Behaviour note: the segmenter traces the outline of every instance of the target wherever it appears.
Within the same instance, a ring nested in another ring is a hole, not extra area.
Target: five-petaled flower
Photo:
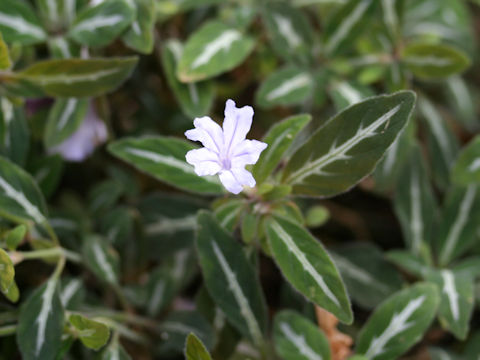
[[[245,165],[256,164],[261,153],[268,145],[258,140],[246,140],[246,136],[251,127],[254,112],[252,107],[248,106],[236,108],[234,100],[227,100],[225,110],[225,117],[223,125],[223,129],[209,117],[194,118],[194,128],[185,132],[185,136],[192,141],[200,141],[205,148],[190,150],[186,155],[186,160],[189,164],[194,165],[196,174],[202,176],[219,174],[220,180],[226,189],[235,194],[241,193],[244,184],[252,188],[257,183],[251,173],[245,169]]]

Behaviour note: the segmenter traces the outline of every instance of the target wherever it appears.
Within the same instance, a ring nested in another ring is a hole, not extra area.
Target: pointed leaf
[[[331,357],[329,344],[327,339],[323,332],[314,324],[309,320],[293,311],[286,310],[279,313],[275,316],[274,323],[274,339],[276,352],[285,360],[329,360]]]
[[[113,248],[109,247],[103,239],[97,236],[91,236],[87,237],[84,241],[83,250],[84,259],[90,269],[98,278],[107,283],[112,284],[117,284],[119,275],[119,259],[118,255]]]
[[[335,315],[341,321],[345,323],[351,323],[353,319],[349,300],[342,280],[334,264],[320,242],[316,239],[306,230],[299,225],[280,217],[276,217],[269,220],[267,224],[267,235],[274,259],[285,277],[295,288],[310,300]]]
[[[169,40],[164,44],[162,52],[162,62],[168,83],[183,111],[187,116],[195,118],[209,113],[214,97],[214,88],[212,81],[204,81],[196,83],[192,83],[184,84],[179,81],[176,74],[176,67],[182,56],[183,52],[183,46],[178,40]]]
[[[420,283],[416,285],[401,291],[393,295],[379,306],[364,326],[359,335],[356,351],[360,354],[364,354],[369,360],[388,360],[397,358],[417,342],[419,341],[432,322],[436,313],[439,300],[436,288],[433,284]]]
[[[60,301],[56,279],[52,278],[43,285],[34,291],[22,306],[20,312],[17,334],[17,341],[23,359],[28,360],[54,360],[61,347],[61,338],[63,330],[64,320],[64,312]]]
[[[154,43],[154,38],[153,34],[155,21],[155,4],[153,0],[138,0],[134,3],[136,7],[136,17],[131,24],[126,32],[123,36],[123,40],[127,46],[141,53],[148,54],[152,52]]]
[[[452,173],[452,179],[456,184],[463,185],[476,184],[480,184],[480,136],[476,136],[462,151],[458,157],[454,165]]]
[[[306,71],[296,67],[292,66],[278,70],[270,75],[261,85],[256,95],[256,101],[261,107],[268,108],[278,105],[289,105],[302,104],[312,93],[314,82],[311,75]]]
[[[2,0],[0,3],[0,31],[7,43],[19,43],[23,45],[29,45],[45,41],[47,35],[34,12],[27,2],[16,0]]]
[[[11,230],[6,234],[5,239],[8,249],[12,251],[15,250],[18,246],[23,240],[25,236],[27,231],[27,227],[23,224],[18,226]]]
[[[419,278],[424,278],[428,274],[430,270],[429,266],[408,250],[393,250],[395,251],[390,251],[386,254],[387,259],[406,272]]]
[[[0,157],[0,214],[8,218],[18,222],[27,221],[33,221],[38,224],[42,224],[46,222],[46,208],[45,201],[40,191],[31,176],[22,169],[4,158]]]
[[[115,156],[131,164],[140,170],[154,177],[171,185],[187,191],[203,194],[220,194],[224,192],[222,187],[216,177],[201,177],[195,174],[193,167],[186,162],[185,155],[188,151],[196,148],[194,144],[178,139],[158,136],[154,137],[136,139],[132,138],[125,138],[110,144],[108,148],[109,152]]]
[[[12,66],[8,48],[6,44],[3,39],[3,37],[0,32],[0,70],[7,70]]]
[[[407,123],[415,102],[415,93],[404,91],[393,94],[374,97],[352,106],[346,109],[330,120],[313,134],[308,141],[295,152],[289,161],[283,175],[283,181],[293,186],[293,194],[307,196],[332,196],[345,191],[349,189],[371,172],[391,144],[399,135]]]
[[[440,294],[439,318],[443,327],[450,331],[459,339],[464,340],[467,336],[474,306],[474,283],[472,278],[468,276],[460,276],[449,270],[446,269],[441,271],[431,272],[428,279],[437,285]]]
[[[205,211],[200,211],[197,220],[198,231],[196,240],[197,250],[202,271],[207,288],[211,296],[230,322],[245,336],[258,344],[262,342],[262,335],[266,328],[266,307],[257,274],[246,256],[242,247],[222,228],[211,214]]]
[[[30,147],[30,134],[23,107],[15,106],[7,97],[2,97],[0,100],[0,154],[6,157],[17,165],[24,166]]]
[[[201,341],[194,333],[190,333],[187,338],[185,349],[185,354],[186,360],[210,360],[212,359],[210,355],[205,347]]]
[[[72,314],[69,318],[69,322],[75,329],[78,337],[83,344],[87,347],[94,350],[98,350],[104,346],[107,342],[110,336],[110,331],[108,327],[104,324],[100,322],[89,319],[81,315],[76,314]]]
[[[119,341],[114,341],[104,350],[102,352],[100,356],[100,360],[133,360],[130,356],[125,350],[118,342]]]
[[[8,291],[14,282],[15,273],[15,269],[11,259],[9,255],[4,250],[0,248],[0,290],[3,294],[8,293]]]
[[[311,121],[311,115],[298,115],[287,118],[271,127],[263,139],[264,142],[268,144],[268,146],[262,153],[258,161],[253,167],[252,173],[258,184],[260,184],[267,179],[268,176],[271,175],[294,140],[297,134]]]
[[[199,29],[188,39],[178,67],[178,77],[185,82],[191,82],[208,78],[215,76],[230,70],[242,63],[252,50],[254,45],[254,40],[235,29],[228,26],[220,22],[213,21],[206,24]]]
[[[360,102],[365,99],[374,95],[374,93],[369,87],[352,82],[344,81],[333,81],[329,88],[330,96],[331,96],[337,110],[340,111],[347,107],[355,104]]]
[[[127,28],[131,24],[135,17],[135,9],[125,0],[105,0],[97,5],[85,7],[83,11],[78,14],[69,32],[69,36],[80,44],[90,46],[105,46],[109,44]]]

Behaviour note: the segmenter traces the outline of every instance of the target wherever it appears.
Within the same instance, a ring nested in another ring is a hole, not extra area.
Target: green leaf
[[[261,85],[256,95],[256,101],[261,107],[268,108],[278,105],[291,105],[302,104],[312,93],[314,82],[311,75],[306,71],[294,66],[291,66],[278,70],[270,75]]]
[[[386,256],[388,260],[407,272],[408,273],[417,277],[422,278],[426,276],[430,270],[427,264],[426,264],[415,255],[407,250],[394,250],[388,252]]]
[[[175,285],[173,280],[171,274],[161,267],[151,273],[147,285],[146,309],[149,316],[154,317],[158,315],[173,299],[176,293]]]
[[[325,335],[318,327],[309,320],[294,311],[285,310],[276,315],[274,321],[274,340],[276,352],[285,360],[327,360],[331,359],[329,343]]]
[[[211,296],[230,322],[245,336],[257,344],[262,343],[262,336],[266,328],[266,307],[257,274],[247,258],[241,245],[233,239],[233,237],[222,228],[211,214],[205,211],[200,211],[197,218],[198,231],[196,241],[198,255],[205,283]]]
[[[475,105],[475,91],[463,78],[457,75],[446,78],[446,94],[445,98],[449,101],[450,107],[455,110],[457,120],[469,131],[475,133],[479,128],[479,123],[477,117]]]
[[[203,344],[199,338],[192,333],[190,333],[187,338],[185,348],[185,354],[186,360],[211,360],[212,358]]]
[[[299,10],[293,7],[286,2],[267,2],[263,14],[271,45],[278,55],[288,61],[293,61],[304,64],[310,63],[312,59],[311,51],[313,44],[313,30],[308,18]]]
[[[280,217],[274,217],[267,222],[267,237],[276,263],[292,286],[314,303],[335,315],[340,321],[350,324],[353,320],[350,304],[343,282],[332,260],[320,242],[301,226]]]
[[[107,243],[101,238],[97,236],[91,235],[84,238],[83,251],[84,260],[90,269],[98,278],[107,283],[114,285],[118,283],[119,271],[119,259],[118,255],[113,248],[109,247]]]
[[[65,309],[72,310],[78,308],[83,302],[85,296],[86,288],[81,278],[66,277],[62,277],[60,296],[61,302]]]
[[[134,3],[136,7],[136,17],[122,38],[127,46],[137,51],[145,54],[149,54],[153,51],[154,41],[155,9],[155,4],[153,0],[138,0]]]
[[[328,20],[325,30],[325,50],[331,57],[341,51],[346,47],[354,43],[355,38],[360,35],[362,22],[374,2],[373,0],[350,0],[342,5]]]
[[[72,20],[75,15],[76,0],[36,0],[35,2],[44,23],[48,30],[52,33],[59,32],[62,28],[68,27]]]
[[[4,41],[2,34],[0,32],[0,70],[6,70],[10,69],[11,65],[12,65],[10,57],[8,48],[5,42]]]
[[[228,231],[232,233],[239,222],[241,215],[246,208],[246,203],[242,200],[231,198],[220,205],[216,207],[214,213],[216,218],[222,227]]]
[[[480,184],[480,135],[477,135],[462,151],[458,157],[454,165],[452,172],[452,181],[460,185]]]
[[[425,247],[429,246],[431,242],[431,235],[436,217],[436,212],[437,206],[429,180],[426,168],[420,148],[417,144],[411,153],[408,163],[400,174],[396,189],[394,201],[395,211],[402,227],[402,231],[407,244],[413,253],[417,255],[421,255]]]
[[[44,143],[47,148],[53,147],[61,143],[68,138],[79,128],[83,121],[87,112],[89,100],[85,99],[67,98],[58,98],[49,113],[45,130],[44,139]]]
[[[376,94],[369,88],[369,87],[352,82],[344,81],[339,81],[337,80],[332,82],[328,88],[333,101],[337,110],[340,111],[347,107],[355,104],[365,99]]]
[[[292,194],[307,196],[332,196],[348,190],[371,172],[389,147],[405,127],[413,108],[415,101],[415,94],[409,91],[403,91],[390,95],[384,95],[371,98],[346,109],[331,119],[314,133],[307,142],[300,147],[293,155],[287,164],[282,180],[293,187]]]
[[[213,102],[215,93],[212,81],[206,81],[195,83],[184,84],[179,81],[176,74],[176,67],[183,53],[183,46],[178,40],[169,40],[164,45],[162,51],[162,62],[168,83],[184,113],[188,116],[194,118],[208,114]]]
[[[35,290],[21,307],[18,324],[17,337],[17,342],[23,359],[28,360],[54,360],[61,347],[61,339],[64,323],[64,312],[60,301],[56,279],[52,278],[43,285]]]
[[[429,347],[428,349],[428,353],[430,356],[431,360],[459,360],[457,356],[456,356],[450,352],[447,352],[446,350],[436,347]]]
[[[48,41],[48,45],[50,53],[52,58],[61,59],[66,59],[71,58],[80,57],[80,46],[72,41],[68,39],[63,36],[58,36],[54,37],[50,37]]]
[[[132,359],[122,346],[117,342],[119,341],[113,341],[107,348],[103,350],[100,356],[100,360],[132,360]]]
[[[7,232],[5,239],[8,249],[12,251],[15,250],[25,237],[27,231],[27,227],[26,226],[22,224]]]
[[[47,95],[61,97],[76,97],[97,96],[112,91],[122,84],[130,75],[137,62],[137,57],[129,57],[127,58],[89,59],[63,59],[49,60],[36,63],[30,67],[6,79],[6,84],[10,91],[25,93],[27,97],[35,97]]]
[[[10,162],[4,158],[0,157],[0,214],[8,218],[18,222],[27,221],[33,221],[38,224],[42,224],[47,221],[46,216],[47,211],[45,201],[39,189],[34,181],[29,174],[19,167]]]
[[[179,139],[157,136],[158,137],[136,138],[125,138],[110,144],[108,148],[109,152],[115,156],[131,164],[138,169],[162,181],[186,191],[203,194],[220,194],[224,192],[223,188],[218,181],[216,177],[200,177],[194,172],[194,168],[186,162],[185,156],[188,151],[197,148],[193,144]]]
[[[436,313],[439,300],[436,288],[433,284],[419,283],[416,285],[401,291],[393,295],[379,306],[364,326],[359,335],[356,351],[360,354],[364,354],[369,360],[388,360],[397,358],[412,346],[419,341],[432,322]]]
[[[14,282],[15,273],[15,269],[11,259],[9,255],[4,250],[0,248],[0,291],[5,294],[10,288]]]
[[[24,45],[34,44],[45,41],[47,35],[34,12],[27,2],[16,0],[2,0],[0,3],[0,32],[2,33],[4,40],[8,43],[18,43]]]
[[[264,142],[268,144],[268,146],[262,153],[258,161],[253,167],[252,173],[258,184],[260,184],[266,180],[273,172],[292,143],[299,132],[311,121],[311,115],[298,115],[287,118],[271,127],[263,139]]]
[[[314,205],[307,210],[305,217],[305,223],[307,227],[312,228],[316,228],[324,225],[330,218],[330,213],[327,207],[320,205]]]
[[[188,39],[177,70],[178,76],[182,82],[192,82],[213,77],[230,70],[241,64],[253,49],[254,43],[253,39],[244,35],[239,31],[220,22],[213,21],[206,24],[199,29]]]
[[[95,47],[105,46],[109,44],[125,30],[135,19],[135,9],[125,0],[106,0],[93,7],[86,6],[77,16],[69,32],[69,36],[80,44]]]
[[[385,260],[380,250],[375,246],[368,244],[358,244],[340,248],[331,254],[335,264],[338,268],[347,288],[349,294],[354,302],[367,309],[373,309],[388,297],[402,287],[402,280],[399,274],[394,267]]]
[[[478,186],[474,185],[470,185],[466,188],[460,187],[452,188],[447,194],[443,210],[435,237],[437,241],[438,256],[440,265],[446,265],[457,257],[463,254],[473,246],[476,239],[476,232],[480,218],[480,192]]]
[[[414,75],[420,78],[427,79],[445,78],[449,76],[463,71],[470,66],[470,60],[464,52],[447,45],[423,43],[410,43],[404,48],[401,56],[403,61],[408,67]]]
[[[110,331],[108,327],[104,324],[100,322],[89,319],[81,315],[76,314],[72,314],[69,318],[69,322],[76,330],[76,335],[85,346],[89,348],[94,350],[98,350],[104,346],[107,342],[110,336]]]
[[[441,271],[431,272],[427,278],[437,285],[440,295],[439,318],[443,327],[450,331],[459,339],[464,340],[468,334],[469,327],[469,323],[471,319],[474,306],[474,283],[472,278],[468,276],[460,276],[449,270],[446,269]]]
[[[32,175],[36,181],[45,197],[48,198],[54,193],[58,186],[62,176],[64,167],[64,162],[62,158],[59,154],[53,154],[55,155],[45,156],[33,159],[30,163],[29,171]]]
[[[102,233],[111,244],[117,245],[124,244],[128,237],[132,235],[133,223],[132,212],[129,208],[121,206],[117,206],[110,211],[104,214],[100,222],[100,227]]]
[[[15,303],[19,300],[19,296],[20,296],[19,290],[17,285],[14,280],[12,284],[9,288],[4,294],[7,299],[12,302]]]
[[[458,152],[458,142],[452,130],[447,125],[445,120],[440,114],[431,102],[424,98],[421,98],[418,103],[419,109],[427,125],[428,133],[428,147],[431,160],[431,165],[433,174],[433,178],[438,187],[445,190],[448,186],[450,181],[450,171]]]
[[[2,97],[0,100],[0,154],[6,157],[18,165],[23,166],[24,167],[30,146],[30,135],[26,118],[22,107],[16,106],[6,97]]]

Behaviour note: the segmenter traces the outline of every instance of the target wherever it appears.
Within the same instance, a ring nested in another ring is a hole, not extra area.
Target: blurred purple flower
[[[96,147],[106,141],[108,136],[108,132],[105,124],[99,117],[95,110],[93,103],[91,101],[86,116],[83,122],[75,133],[74,133],[61,144],[47,150],[51,154],[59,153],[65,160],[76,162],[80,162],[92,154]]]
[[[234,100],[227,100],[225,110],[225,117],[223,125],[223,129],[209,117],[195,118],[194,123],[195,128],[185,132],[185,136],[192,141],[199,141],[203,144],[204,148],[192,150],[186,154],[186,160],[189,164],[194,165],[196,174],[200,176],[219,174],[220,180],[226,189],[235,194],[241,193],[244,184],[250,187],[255,186],[256,182],[251,173],[245,169],[246,165],[253,164],[257,162],[261,152],[269,145],[256,140],[246,140],[246,136],[251,127],[254,112],[252,107],[248,106],[236,108]]]

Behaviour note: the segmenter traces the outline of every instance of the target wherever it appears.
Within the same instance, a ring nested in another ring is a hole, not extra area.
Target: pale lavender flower
[[[79,162],[91,155],[97,146],[105,142],[108,136],[108,132],[105,123],[100,119],[95,110],[93,103],[90,102],[87,114],[83,122],[77,130],[72,135],[59,145],[58,145],[47,150],[50,154],[59,153],[64,159],[75,162]]]
[[[232,193],[237,194],[241,192],[244,184],[252,188],[257,183],[251,173],[245,169],[245,165],[256,164],[261,152],[266,148],[268,144],[255,140],[246,140],[246,136],[251,127],[254,112],[252,107],[248,106],[236,108],[234,100],[227,100],[225,110],[225,117],[223,125],[223,129],[209,117],[195,118],[194,123],[195,128],[185,132],[185,136],[192,141],[200,141],[204,146],[203,148],[192,150],[186,154],[186,159],[189,164],[194,165],[196,174],[202,176],[219,174],[220,180],[226,189]]]

